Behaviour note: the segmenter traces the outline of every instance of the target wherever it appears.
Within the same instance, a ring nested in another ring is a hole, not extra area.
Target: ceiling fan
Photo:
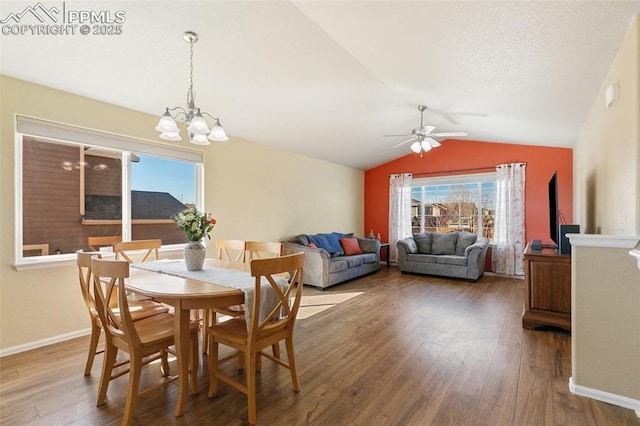
[[[411,150],[417,153],[427,152],[433,148],[438,147],[441,145],[434,137],[461,137],[469,135],[466,131],[452,132],[434,132],[436,126],[423,125],[423,119],[424,111],[428,108],[424,105],[418,105],[418,110],[421,112],[420,127],[412,129],[411,134],[395,135],[385,135],[385,137],[389,137],[410,136],[410,138],[393,146],[393,148],[396,148],[414,140],[416,141],[411,146]]]

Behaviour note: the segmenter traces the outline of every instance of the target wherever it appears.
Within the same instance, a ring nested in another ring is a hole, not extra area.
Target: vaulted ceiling
[[[184,30],[196,31],[201,38],[194,46],[194,83],[197,105],[220,119],[229,135],[364,170],[410,153],[408,144],[395,149],[391,147],[404,139],[383,136],[408,133],[419,124],[418,104],[426,104],[425,122],[436,127],[436,131],[469,131],[468,139],[508,143],[572,147],[634,14],[640,12],[640,1],[515,1],[507,2],[463,1],[228,1],[153,1],[65,2],[66,10],[125,11],[121,35],[0,35],[0,73],[159,116],[166,106],[184,105],[189,81],[189,45],[182,40]],[[1,1],[0,20],[37,3]],[[62,2],[43,2],[45,6],[62,8]],[[23,24],[34,17],[22,16]]]

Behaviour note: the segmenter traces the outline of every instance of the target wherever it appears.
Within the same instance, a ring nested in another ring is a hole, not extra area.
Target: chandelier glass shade
[[[193,89],[193,44],[198,41],[198,34],[188,31],[183,34],[184,40],[190,44],[190,84],[187,94],[186,108],[180,107],[166,108],[155,129],[160,132],[160,138],[165,140],[174,141],[178,141],[182,139],[180,135],[180,130],[177,125],[176,120],[186,124],[190,142],[197,145],[210,145],[209,140],[221,142],[229,140],[226,133],[220,123],[219,118],[213,117],[209,113],[201,111],[195,104],[195,93]],[[214,120],[214,125],[210,128],[204,116],[207,116]]]

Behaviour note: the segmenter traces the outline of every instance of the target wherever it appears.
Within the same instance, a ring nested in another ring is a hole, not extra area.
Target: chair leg
[[[202,322],[202,353],[204,354],[208,353],[208,329],[212,322],[210,317],[215,314],[212,309],[203,309]]]
[[[272,350],[274,357],[280,359],[280,350],[279,343],[277,343],[272,345]],[[261,371],[262,361],[262,357],[259,352],[258,352],[256,356],[256,372],[260,372]],[[238,369],[241,369],[240,364],[240,360],[244,360],[243,356],[238,358]],[[238,355],[242,355],[244,354],[240,354]]]
[[[238,352],[237,364],[237,368],[240,372],[241,371],[244,369],[245,359],[245,354],[241,352]]]
[[[262,361],[262,357],[259,352],[258,352],[256,356],[256,371],[259,372],[261,371]],[[279,344],[273,344],[272,346],[272,350],[274,357],[280,359],[280,349]]]
[[[258,351],[255,356],[255,372],[261,372],[262,361],[262,357],[260,353]]]
[[[133,415],[138,395],[138,390],[141,373],[142,363],[141,357],[131,353],[129,376],[128,387],[122,423],[124,425],[129,425],[133,423]]]
[[[198,389],[197,378],[199,359],[198,330],[194,329],[191,334],[190,366],[190,374],[189,381],[191,385],[191,390],[192,394],[198,394]]]
[[[161,358],[161,370],[162,376],[167,377],[170,373],[170,369],[168,359],[168,353],[167,349],[162,349]]]
[[[293,386],[295,392],[299,392],[300,390],[297,374],[295,362],[293,343],[292,336],[289,336],[285,341],[286,348],[289,365],[289,369],[290,369]]]
[[[248,420],[249,424],[253,425],[257,422],[256,403],[256,372],[255,370],[257,361],[256,356],[260,359],[260,355],[253,352],[248,353],[247,367],[246,365],[247,371],[246,377],[247,383],[248,415]]]
[[[101,329],[95,320],[92,320],[91,329],[91,337],[89,349],[84,374],[86,376],[90,375],[93,363],[96,353],[101,331]]]
[[[109,346],[108,343],[105,347],[105,351],[104,353],[102,371],[101,375],[97,401],[97,406],[103,406],[105,400],[108,387],[111,379],[112,371],[113,370],[118,351],[118,348],[114,346]]]
[[[213,336],[209,336],[209,340],[208,365],[210,382],[208,394],[208,398],[211,398],[215,396],[217,392],[217,375],[216,377],[218,366],[218,343],[214,340]]]

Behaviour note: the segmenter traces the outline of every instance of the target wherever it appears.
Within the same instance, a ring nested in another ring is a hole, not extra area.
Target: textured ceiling
[[[123,34],[110,36],[84,35],[60,36],[0,35],[0,73],[159,116],[166,106],[184,105],[189,73],[189,46],[181,38],[185,29],[198,32],[201,40],[194,47],[194,83],[197,105],[220,119],[229,135],[365,170],[411,152],[407,145],[392,149],[403,138],[384,138],[385,134],[407,133],[419,124],[418,104],[428,105],[424,123],[436,126],[436,131],[468,131],[472,140],[572,147],[634,14],[640,12],[640,1],[557,1],[553,2],[415,1],[317,1],[249,1],[239,2],[157,1],[65,2],[66,9],[125,11]],[[0,19],[21,11],[37,2],[0,2]],[[47,8],[63,2],[42,2]]]

